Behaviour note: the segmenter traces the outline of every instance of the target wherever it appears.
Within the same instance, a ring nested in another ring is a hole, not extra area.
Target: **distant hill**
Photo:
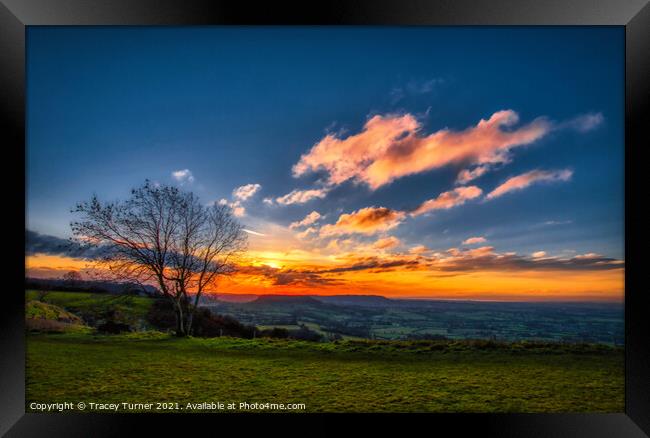
[[[246,294],[222,293],[218,293],[213,295],[207,294],[203,295],[201,299],[201,304],[206,305],[213,305],[219,302],[236,303],[253,303],[264,304],[273,303],[296,304],[308,304],[312,305],[327,304],[346,306],[363,306],[372,307],[402,304],[395,300],[389,299],[383,296],[375,295],[339,295],[335,296],[313,295],[268,295]]]
[[[200,305],[214,305],[220,302],[237,303],[244,303],[251,302],[257,299],[259,295],[253,294],[243,294],[221,293],[204,293],[201,297],[200,301]]]
[[[255,300],[250,303],[253,304],[260,304],[265,305],[269,304],[292,305],[314,305],[318,306],[323,304],[322,302],[310,296],[288,295],[261,295]]]
[[[149,285],[139,285],[135,283],[125,282],[103,281],[84,280],[72,281],[61,279],[48,279],[27,277],[25,280],[25,288],[36,290],[51,290],[77,292],[85,292],[115,294],[118,295],[127,294],[145,296],[159,296],[160,292],[156,287]]]
[[[376,295],[339,295],[337,296],[314,296],[315,299],[324,303],[345,306],[366,306],[370,307],[381,306],[381,307],[394,304],[394,301],[385,297]]]

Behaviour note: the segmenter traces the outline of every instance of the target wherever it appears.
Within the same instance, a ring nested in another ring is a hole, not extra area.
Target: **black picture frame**
[[[650,100],[650,7],[647,0],[399,0],[314,1],[304,3],[188,0],[1,0],[0,5],[0,82],[5,164],[16,176],[25,178],[25,45],[26,26],[43,25],[364,25],[604,25],[625,27],[625,254],[626,270],[625,323],[626,385],[625,412],[618,414],[465,414],[395,415],[314,415],[292,416],[290,421],[318,431],[338,427],[341,417],[357,421],[365,427],[393,424],[399,428],[409,425],[453,431],[454,435],[469,432],[495,436],[640,437],[650,434],[650,347],[644,335],[650,332],[647,292],[642,286],[644,256],[644,203],[642,151],[650,145],[648,133],[648,105]],[[169,432],[181,428],[186,431],[188,424],[172,415],[25,414],[25,372],[24,297],[21,288],[24,283],[24,240],[19,233],[8,232],[13,238],[5,267],[5,277],[11,280],[3,291],[0,342],[0,433],[9,436],[103,436],[151,434],[152,427]],[[271,429],[286,415],[260,415],[261,421],[248,421],[239,415],[218,417],[195,414],[191,426],[204,424],[223,434],[225,424],[236,425],[238,432],[256,424]],[[25,192],[11,185],[13,178],[5,180],[5,217],[12,229],[18,230],[25,225]]]

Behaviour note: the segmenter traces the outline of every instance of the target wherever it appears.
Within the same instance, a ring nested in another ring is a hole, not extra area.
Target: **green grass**
[[[42,319],[55,320],[73,323],[82,323],[81,319],[72,313],[66,311],[60,307],[55,305],[32,300],[27,302],[25,308],[25,314],[27,319]]]
[[[285,329],[290,331],[293,330],[299,330],[301,327],[300,323],[305,326],[309,329],[326,337],[331,333],[323,330],[320,325],[315,323],[309,322],[298,321],[298,324],[292,325],[283,324],[269,325],[257,325],[256,327],[260,330],[269,330],[275,328]],[[358,340],[363,338],[346,335],[341,335],[341,339],[352,340]]]
[[[94,332],[92,328],[85,325],[80,318],[56,305],[33,300],[26,303],[25,308],[26,319],[25,321],[27,330],[48,333],[89,333]]]
[[[81,334],[29,335],[27,339],[27,410],[30,402],[180,402],[238,402],[305,403],[308,412],[622,412],[624,407],[624,359],[622,350],[604,346],[533,343],[504,344],[484,341],[344,341],[329,343],[313,343],[289,340],[216,338],[208,339],[181,339],[153,332],[113,336]]]
[[[123,321],[140,329],[144,329],[148,328],[145,319],[153,300],[147,297],[107,294],[103,293],[69,292],[53,291],[47,293],[42,302],[55,305],[85,319],[89,317],[95,319],[99,317],[104,313],[108,311],[115,311]],[[39,291],[27,290],[25,296],[27,301],[39,299]]]

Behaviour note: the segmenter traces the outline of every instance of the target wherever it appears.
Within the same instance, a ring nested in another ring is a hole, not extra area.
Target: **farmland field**
[[[594,342],[621,346],[624,342],[623,306],[618,303],[489,302],[469,301],[404,300],[357,296],[353,297],[316,296],[312,297],[262,297],[247,303],[213,302],[207,306],[216,313],[230,315],[243,322],[268,327],[294,327],[299,324],[316,327],[322,333],[339,335],[345,338],[366,338],[392,340],[417,339],[439,337],[450,339],[492,339],[506,341],[533,340],[568,342]]]

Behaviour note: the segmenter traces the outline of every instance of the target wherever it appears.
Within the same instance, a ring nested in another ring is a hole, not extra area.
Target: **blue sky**
[[[369,118],[411,115],[419,122],[418,135],[426,136],[440,130],[463,131],[502,110],[515,111],[520,121],[503,129],[511,132],[542,117],[553,127],[539,139],[511,150],[507,158],[470,183],[487,194],[511,178],[535,170],[572,172],[570,178],[552,178],[489,200],[482,196],[455,207],[410,218],[390,233],[406,244],[445,250],[472,236],[481,236],[501,252],[564,254],[596,253],[623,259],[624,143],[624,34],[623,27],[455,28],[433,27],[251,28],[28,27],[27,38],[27,228],[57,237],[69,237],[70,207],[96,193],[107,200],[121,198],[145,179],[180,185],[171,172],[188,169],[194,178],[182,184],[208,202],[224,199],[233,203],[232,190],[250,183],[262,186],[245,203],[244,224],[262,232],[272,224],[286,227],[315,210],[323,216],[322,223],[335,224],[340,215],[372,206],[410,212],[423,202],[455,188],[458,172],[477,163],[457,162],[400,177],[375,189],[355,178],[328,186],[326,197],[292,205],[265,204],[292,191],[322,187],[329,171],[323,169],[294,176],[291,168],[329,133],[342,140],[361,132]],[[581,128],[586,116],[598,121]]]

